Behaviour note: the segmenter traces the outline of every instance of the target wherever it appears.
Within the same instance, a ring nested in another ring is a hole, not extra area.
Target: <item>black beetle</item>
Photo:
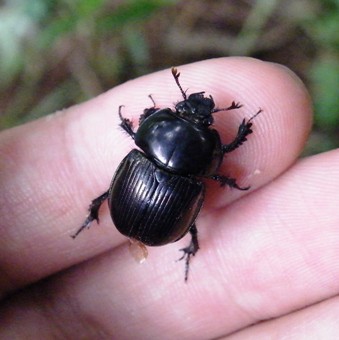
[[[191,237],[190,245],[180,250],[184,253],[180,260],[186,259],[185,280],[187,282],[190,258],[197,253],[199,246],[195,221],[204,200],[205,187],[200,178],[207,178],[217,181],[223,186],[227,185],[238,190],[248,190],[250,187],[240,187],[234,178],[218,174],[218,170],[225,154],[234,150],[247,140],[247,136],[252,133],[252,119],[262,111],[261,109],[246,122],[245,118],[240,125],[235,139],[230,144],[222,144],[218,131],[209,127],[214,123],[213,114],[220,111],[227,111],[240,108],[241,104],[233,102],[228,108],[216,108],[212,96],[205,97],[204,92],[192,93],[187,97],[179,82],[180,73],[172,67],[172,73],[176,83],[180,90],[184,100],[177,103],[174,110],[169,108],[161,109],[157,108],[151,96],[153,107],[146,109],[139,119],[139,128],[134,132],[132,122],[128,119],[123,117],[121,111],[122,106],[119,107],[120,125],[130,136],[143,152],[133,149],[121,162],[112,180],[109,190],[93,200],[89,208],[89,214],[79,230],[71,237],[75,238],[82,230],[89,227],[93,220],[99,221],[98,212],[102,203],[107,199],[112,220],[119,231],[130,239],[134,239],[147,246],[159,246],[174,242],[180,239],[190,231]]]

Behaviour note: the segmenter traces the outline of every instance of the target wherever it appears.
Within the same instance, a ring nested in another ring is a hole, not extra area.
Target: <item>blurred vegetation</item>
[[[166,0],[128,0],[124,1],[94,0],[0,0],[0,129],[11,127],[90,98],[122,82],[159,69],[212,57],[235,55],[246,55],[284,64],[298,74],[310,89],[314,101],[315,113],[315,124],[306,153],[316,153],[339,146],[339,0],[261,0],[253,1],[237,0],[215,1],[191,0],[184,1]]]

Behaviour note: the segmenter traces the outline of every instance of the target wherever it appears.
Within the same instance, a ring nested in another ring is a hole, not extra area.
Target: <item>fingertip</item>
[[[251,185],[252,190],[268,183],[287,169],[298,157],[303,149],[312,125],[312,104],[311,99],[306,88],[297,75],[286,67],[278,64],[245,57],[232,57],[228,58],[212,59],[180,67],[182,86],[191,92],[205,90],[207,94],[212,95],[218,107],[224,107],[233,101],[240,102],[243,106],[239,109],[224,113],[216,113],[215,118],[215,127],[221,135],[222,142],[227,144],[235,137],[237,128],[243,119],[252,119],[253,133],[248,136],[246,143],[233,152],[227,155],[219,171],[236,178],[244,186]],[[233,191],[225,195],[216,194],[217,200],[213,200],[212,206],[226,204],[243,194],[241,192]]]

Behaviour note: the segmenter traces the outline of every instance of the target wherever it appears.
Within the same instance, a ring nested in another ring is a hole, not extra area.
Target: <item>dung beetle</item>
[[[216,108],[212,96],[205,97],[203,92],[192,93],[188,97],[179,82],[180,73],[172,67],[172,75],[184,98],[175,105],[175,109],[167,108],[161,109],[157,107],[152,97],[153,107],[145,109],[139,118],[139,128],[135,132],[131,121],[122,115],[122,106],[119,107],[120,126],[133,140],[142,151],[134,149],[123,159],[115,173],[108,190],[91,202],[86,220],[72,237],[74,238],[83,230],[89,227],[93,220],[99,221],[98,211],[102,203],[107,199],[112,220],[120,233],[147,246],[160,246],[177,241],[190,232],[191,240],[188,246],[182,249],[183,255],[179,260],[185,259],[185,282],[188,278],[190,258],[197,253],[199,246],[195,221],[204,201],[205,186],[201,179],[205,178],[217,181],[222,186],[227,186],[240,190],[248,190],[250,187],[240,187],[234,178],[219,174],[218,170],[225,154],[234,150],[247,140],[247,136],[252,133],[252,120],[263,110],[260,110],[248,120],[243,120],[233,141],[228,144],[222,144],[218,131],[210,127],[214,122],[213,114],[220,111],[227,111],[240,108],[242,105],[233,101],[228,108]]]

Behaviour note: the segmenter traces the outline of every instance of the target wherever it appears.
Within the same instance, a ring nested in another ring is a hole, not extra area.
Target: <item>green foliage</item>
[[[29,2],[22,0],[15,0],[7,3],[0,11],[0,60],[1,58],[0,68],[1,78],[0,89],[6,88],[14,79],[17,74],[22,71],[25,61],[24,57],[25,53],[25,42],[29,39],[31,40],[38,30],[37,24],[46,14],[48,9],[44,1],[40,0],[33,0]]]
[[[114,13],[114,15],[111,14],[105,15],[102,17],[98,26],[101,31],[106,31],[120,28],[128,23],[133,24],[137,22],[145,20],[155,13],[155,11],[169,4],[174,4],[174,1],[162,1],[134,0],[132,1],[127,1],[125,5],[118,8]]]
[[[290,3],[277,0],[259,1],[247,4],[248,14],[243,16],[239,8],[245,2],[219,2],[160,0],[125,0],[120,1],[104,0],[9,0],[0,2],[0,129],[6,128],[88,99],[125,80],[153,71],[155,67],[166,67],[169,60],[178,64],[197,60],[202,47],[197,43],[195,55],[189,57],[173,53],[170,59],[162,60],[169,53],[165,48],[152,45],[154,36],[162,41],[161,33],[171,31],[171,25],[179,22],[189,32],[197,28],[210,32],[216,29],[216,37],[224,38],[233,31],[222,20],[222,14],[217,8],[238,9],[238,15],[230,25],[240,24],[234,43],[229,45],[229,54],[254,55],[259,51],[259,56],[270,55],[269,46],[277,47],[287,42],[290,37],[266,35],[270,25],[278,23],[277,17],[283,18],[283,25],[301,30],[307,37],[314,50],[309,57],[305,51],[306,60],[299,60],[299,64],[314,101],[315,112],[316,148],[310,147],[317,152],[327,148],[339,146],[339,0],[303,0]],[[174,37],[181,43],[183,51],[185,44],[182,37]],[[217,27],[213,27],[205,22],[215,22]],[[325,136],[328,140],[321,140],[320,136]],[[279,62],[279,57],[273,60]]]
[[[314,99],[316,116],[316,122],[321,128],[336,131],[339,127],[339,75],[339,59],[328,56],[324,56],[316,62],[311,71],[311,78],[313,86]]]
[[[333,135],[331,143],[332,147],[339,147],[339,138],[338,134],[339,130],[339,60],[339,0],[326,0],[321,3],[322,9],[321,15],[316,15],[310,20],[304,23],[304,27],[317,46],[317,54],[310,68],[309,75],[310,84],[315,110],[315,123],[321,134],[325,132],[329,136]]]

